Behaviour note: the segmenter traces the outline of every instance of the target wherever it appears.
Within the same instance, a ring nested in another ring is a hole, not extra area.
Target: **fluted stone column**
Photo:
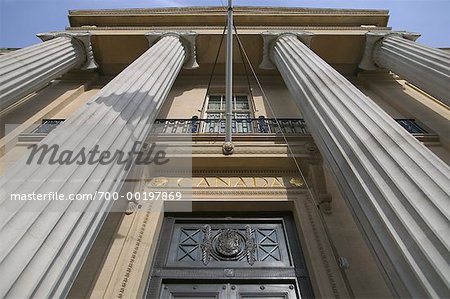
[[[330,166],[341,190],[363,231],[376,257],[398,296],[431,298],[446,297],[450,292],[450,238],[449,212],[450,208],[450,171],[448,166],[399,125],[376,104],[300,41],[304,36],[291,34],[269,35],[264,36],[266,46],[269,50],[272,62],[276,65],[303,115],[326,162]],[[365,269],[359,269],[363,274]]]
[[[366,36],[366,47],[363,59],[359,67],[366,70],[373,70],[378,67],[387,69],[391,71],[449,106],[450,106],[450,53],[442,50],[419,44],[415,40],[420,36],[417,34],[396,32],[392,33],[383,33],[369,32]]]
[[[66,194],[92,194],[102,192],[118,192],[128,174],[124,164],[110,163],[106,165],[85,163],[65,165],[51,164],[47,155],[41,165],[25,163],[26,157],[15,164],[0,182],[2,193],[0,208],[0,298],[60,298],[66,295],[101,227],[112,205],[112,201],[100,200],[81,202],[43,202],[39,203],[10,201],[8,195],[15,192],[28,194],[32,192],[43,194],[56,191]],[[80,110],[47,136],[42,142],[49,145],[57,144],[60,148],[58,152],[65,150],[79,153],[83,148],[90,150],[97,146],[99,152],[107,151],[113,154],[117,151],[127,153],[131,151],[136,141],[144,141],[181,68],[196,53],[183,45],[193,34],[185,34],[186,38],[174,33],[159,36],[157,42],[102,89]]]
[[[45,42],[5,54],[0,56],[0,111],[23,97],[35,91],[44,86],[52,80],[74,68],[91,69],[98,67],[92,55],[92,50],[89,33],[73,33],[57,32],[51,33],[37,34]]]

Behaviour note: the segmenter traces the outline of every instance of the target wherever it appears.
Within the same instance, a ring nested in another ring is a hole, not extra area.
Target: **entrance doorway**
[[[292,216],[282,215],[267,217],[259,215],[242,217],[238,215],[224,217],[218,216],[198,215],[194,217],[181,214],[174,214],[165,216],[147,290],[146,298],[224,298],[309,298],[313,297],[309,278]]]

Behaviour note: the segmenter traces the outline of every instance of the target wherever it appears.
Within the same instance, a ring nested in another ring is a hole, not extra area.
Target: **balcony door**
[[[181,215],[165,217],[149,281],[146,297],[151,298],[269,298],[311,298],[312,293],[308,275],[292,218],[288,215],[267,218],[247,217],[220,217],[214,218],[206,217],[186,218]]]
[[[225,133],[226,103],[224,95],[210,95],[206,106],[205,117],[206,120],[203,129],[203,133]],[[237,95],[232,97],[232,110],[233,116],[232,133],[250,133],[254,130],[252,129],[250,104],[247,95]]]

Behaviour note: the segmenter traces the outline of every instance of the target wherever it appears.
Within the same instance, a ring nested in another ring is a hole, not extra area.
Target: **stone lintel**
[[[88,32],[72,32],[62,31],[60,32],[56,31],[54,32],[40,33],[36,35],[44,42],[58,37],[68,37],[72,39],[75,43],[79,45],[83,52],[86,58],[84,62],[79,69],[86,70],[94,69],[98,68],[98,65],[94,58],[91,41],[90,42],[91,34]]]
[[[280,36],[286,35],[291,34],[289,35],[294,35],[302,42],[310,48],[311,41],[314,34],[310,32],[305,31],[289,32],[282,32],[269,31],[261,33],[263,40],[263,56],[261,64],[260,63],[259,68],[268,70],[277,69],[272,59],[272,50],[274,45]]]
[[[186,52],[186,56],[183,68],[188,69],[195,69],[199,67],[196,58],[196,41],[197,33],[192,31],[187,31],[183,32],[179,31],[170,31],[164,32],[156,31],[154,32],[149,32],[145,34],[145,36],[149,42],[150,48],[154,44],[159,40],[165,36],[171,35],[179,37],[180,40]]]
[[[392,32],[366,32],[366,40],[365,47],[362,59],[358,67],[363,70],[375,70],[379,69],[374,60],[374,53],[377,46],[383,39],[389,36],[395,35],[396,36],[400,36],[406,39],[413,41],[420,37],[420,33],[397,31]]]

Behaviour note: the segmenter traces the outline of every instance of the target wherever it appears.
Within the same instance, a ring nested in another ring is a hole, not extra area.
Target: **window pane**
[[[250,113],[236,113],[234,114],[236,119],[250,119]]]
[[[236,104],[235,103],[236,107],[235,109],[240,110],[248,110],[249,108],[249,104],[247,96],[236,96],[235,98]]]
[[[207,119],[220,119],[220,113],[208,113],[207,115]]]
[[[208,105],[207,109],[210,110],[220,110],[221,108],[221,96],[210,96],[209,99]]]

